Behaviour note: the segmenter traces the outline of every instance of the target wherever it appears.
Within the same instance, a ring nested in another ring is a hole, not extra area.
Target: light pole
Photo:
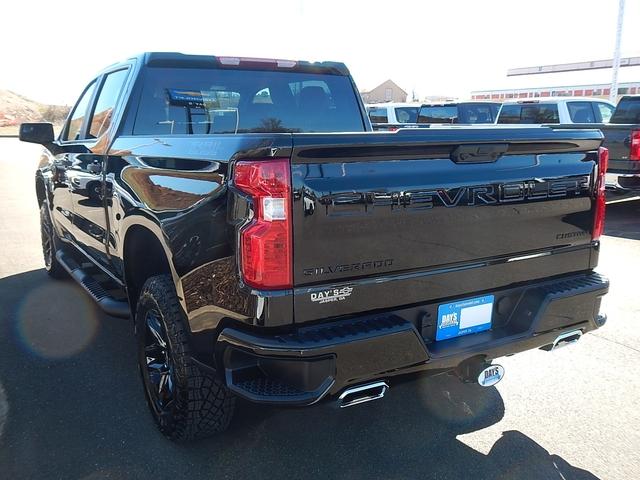
[[[614,104],[617,98],[618,82],[618,73],[620,66],[620,48],[623,24],[624,9],[625,5],[625,0],[619,0],[619,7],[617,23],[615,46],[614,55],[612,65],[613,71],[609,99]]]

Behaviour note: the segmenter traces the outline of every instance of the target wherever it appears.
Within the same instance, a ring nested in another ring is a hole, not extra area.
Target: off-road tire
[[[139,366],[148,405],[159,429],[168,438],[174,441],[186,441],[205,437],[224,431],[230,423],[235,408],[235,398],[222,381],[213,374],[200,368],[192,359],[188,342],[188,332],[171,277],[167,275],[159,275],[150,278],[145,282],[137,303],[135,325]],[[168,362],[170,362],[173,391],[173,400],[164,408],[158,408],[156,395],[149,371],[146,348],[147,321],[148,315],[157,315],[164,332]]]
[[[67,272],[58,261],[56,257],[56,252],[60,242],[53,227],[47,201],[44,201],[40,208],[40,218],[41,238],[45,268],[49,276],[58,279],[64,278],[68,276]]]

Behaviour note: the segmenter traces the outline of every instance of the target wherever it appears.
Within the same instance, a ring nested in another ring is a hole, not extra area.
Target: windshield
[[[270,71],[254,71],[250,74],[241,70],[150,68],[146,71],[142,96],[134,127],[134,134],[165,135],[255,133],[364,131],[364,125],[355,92],[348,77],[324,74]]]

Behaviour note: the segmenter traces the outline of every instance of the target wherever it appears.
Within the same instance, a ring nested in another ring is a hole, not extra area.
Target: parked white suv
[[[476,101],[463,101],[459,102],[433,103],[390,103],[370,104],[366,105],[367,113],[373,126],[384,124],[394,125],[405,124],[444,124],[479,124],[495,123],[500,103],[496,102]]]
[[[381,103],[377,104],[370,104],[366,105],[366,110],[372,124],[394,124],[417,123],[418,115],[421,105],[420,103]]]
[[[500,110],[496,123],[501,124],[567,124],[608,123],[615,109],[614,105],[602,99],[585,97],[547,97],[542,98],[515,100],[509,100],[504,102]]]

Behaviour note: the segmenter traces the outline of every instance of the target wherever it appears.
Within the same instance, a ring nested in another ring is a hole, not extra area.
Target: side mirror
[[[54,140],[54,136],[53,125],[50,123],[22,123],[20,126],[19,135],[19,139],[24,142],[34,143],[44,145],[51,144]]]

